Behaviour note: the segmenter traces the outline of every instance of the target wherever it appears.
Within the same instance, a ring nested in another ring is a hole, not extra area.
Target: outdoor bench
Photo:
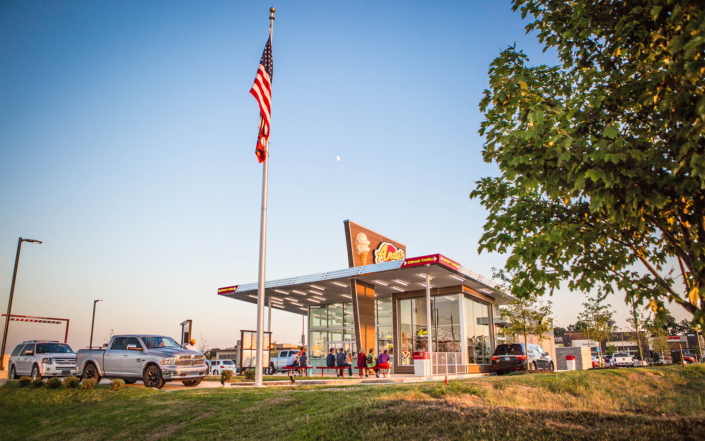
[[[373,370],[377,371],[378,370],[382,372],[384,377],[385,376],[389,375],[390,368],[376,367],[363,367],[365,368],[358,367],[354,367],[354,369],[356,369],[360,370],[360,376],[361,378],[363,374],[363,370]]]
[[[334,370],[340,370],[341,372],[342,377],[344,378],[344,370],[346,370],[350,368],[349,366],[340,367],[336,366],[332,367],[322,366],[320,366],[316,368],[319,369],[321,369],[322,375],[321,374],[322,378],[324,374],[324,370],[329,370],[327,369]]]
[[[304,370],[306,376],[309,376],[308,371],[310,369],[312,369],[312,366],[287,366],[280,369],[285,370],[286,370],[287,374],[291,374],[292,370],[296,371],[300,370]]]

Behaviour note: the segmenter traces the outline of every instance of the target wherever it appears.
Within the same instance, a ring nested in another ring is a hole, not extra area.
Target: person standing
[[[343,348],[341,347],[337,355],[336,359],[336,363],[338,367],[348,367],[349,372],[349,376],[352,377],[352,367],[351,363],[348,362],[348,357]],[[339,376],[343,376],[342,371],[339,374]]]

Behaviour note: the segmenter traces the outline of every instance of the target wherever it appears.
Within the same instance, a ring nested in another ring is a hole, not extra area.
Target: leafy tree
[[[668,341],[668,334],[666,320],[661,316],[657,315],[652,319],[647,319],[645,326],[651,338],[650,344],[653,352],[659,354],[659,359],[663,361],[666,358],[670,358],[670,347]]]
[[[636,334],[636,338],[638,345],[639,350],[640,360],[644,360],[643,356],[642,343],[642,334],[645,324],[645,319],[642,314],[638,309],[636,304],[633,304],[631,309],[630,316],[627,320],[628,325],[630,330]]]
[[[583,332],[585,331],[587,327],[585,323],[579,320],[574,324],[570,324],[567,329],[567,332],[572,333]]]
[[[489,85],[479,107],[486,114],[479,133],[485,136],[483,160],[498,164],[502,176],[480,180],[472,194],[490,212],[478,251],[510,253],[504,269],[517,275],[511,292],[520,298],[555,289],[564,281],[571,290],[589,291],[600,286],[607,292],[624,291],[628,303],[649,304],[654,311],[662,311],[666,302],[676,303],[694,316],[696,323],[705,324],[703,297],[705,278],[705,79],[705,2],[688,0],[647,0],[636,2],[617,0],[514,0],[512,9],[533,17],[525,29],[536,32],[545,50],[555,50],[561,63],[555,66],[530,66],[528,57],[514,47],[507,48],[491,63]],[[668,261],[677,262],[680,276],[666,270]],[[685,288],[681,291],[675,277],[682,277]]]
[[[610,338],[613,329],[613,318],[614,312],[610,310],[611,304],[603,305],[602,301],[604,297],[598,294],[595,298],[589,297],[582,305],[584,309],[578,316],[578,319],[584,321],[586,328],[584,332],[588,339],[588,344],[591,340],[598,343],[599,348],[604,341]]]
[[[554,336],[561,336],[565,335],[566,331],[566,329],[561,327],[554,327],[553,332],[554,330]]]
[[[548,335],[552,327],[551,314],[551,302],[544,303],[536,298],[531,299],[518,299],[501,308],[500,316],[512,324],[504,329],[505,333],[515,341],[518,341],[518,337],[523,337],[527,350],[528,356],[528,335],[536,336],[539,342],[543,341]],[[527,370],[529,370],[529,357],[527,356],[525,361]]]
[[[609,345],[606,347],[605,354],[607,355],[611,355],[619,351],[619,349],[617,346],[613,345]]]

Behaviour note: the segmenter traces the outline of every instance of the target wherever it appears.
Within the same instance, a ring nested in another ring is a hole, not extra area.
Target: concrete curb
[[[388,384],[415,383],[432,382],[445,381],[446,376],[434,376],[430,377],[420,377],[390,378],[350,380],[339,380],[327,379],[317,380],[296,380],[295,384],[290,381],[268,381],[263,383],[265,387],[285,387],[315,385],[336,385],[340,386],[349,385],[365,385]],[[448,376],[448,380],[452,380],[476,378],[484,377],[491,374],[466,374],[458,375]],[[230,387],[254,387],[254,382],[243,382],[241,383],[231,383]]]

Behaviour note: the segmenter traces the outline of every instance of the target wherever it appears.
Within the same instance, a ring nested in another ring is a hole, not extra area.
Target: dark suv
[[[526,361],[527,357],[526,344],[502,344],[498,345],[492,357],[492,369],[497,375],[526,369]],[[539,346],[534,344],[528,344],[529,370],[534,371],[541,369],[554,370],[554,363],[548,353]]]

